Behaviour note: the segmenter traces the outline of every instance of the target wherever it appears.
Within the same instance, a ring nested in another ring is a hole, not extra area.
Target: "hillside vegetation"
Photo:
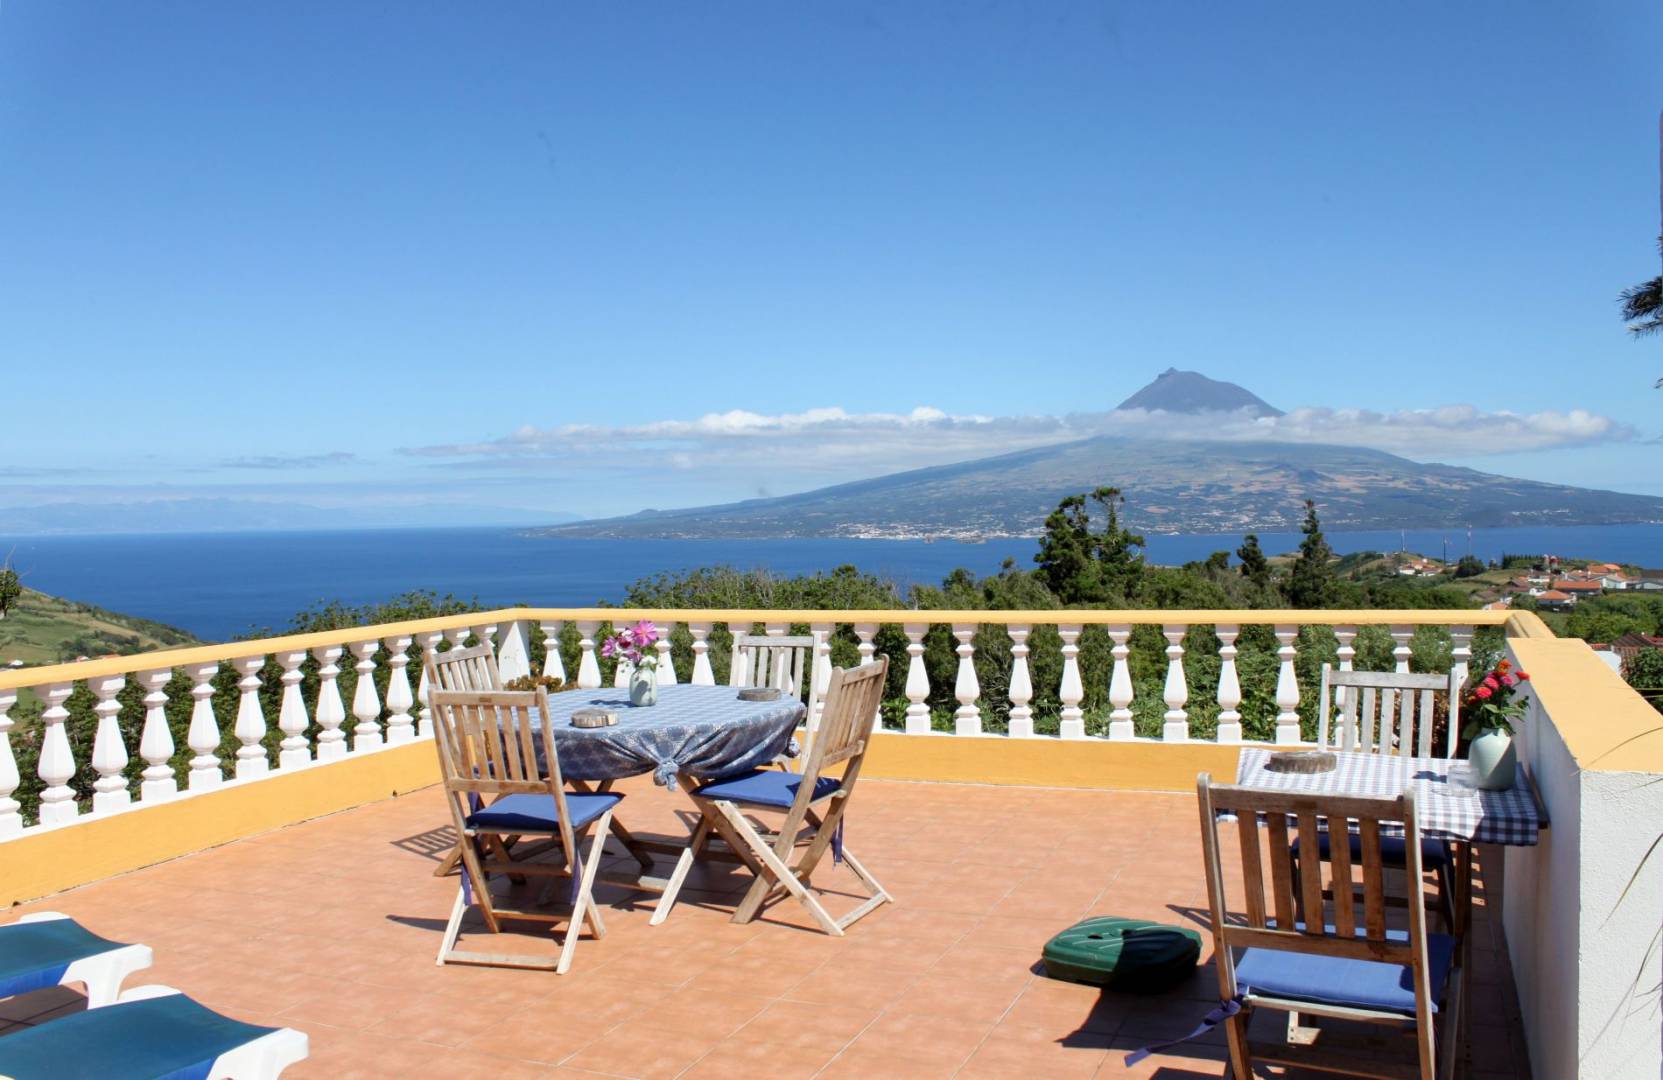
[[[10,665],[15,659],[31,664],[72,661],[81,656],[96,657],[111,654],[125,654],[199,644],[198,640],[185,630],[26,589],[0,622],[0,665]]]

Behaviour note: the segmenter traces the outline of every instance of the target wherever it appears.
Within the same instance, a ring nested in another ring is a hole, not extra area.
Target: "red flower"
[[[1500,688],[1500,683],[1496,677],[1492,674],[1485,678],[1482,685],[1493,690]]]
[[[1521,681],[1529,681],[1530,677],[1527,673],[1521,670],[1517,674],[1518,679]]]
[[[1503,673],[1509,670],[1511,667],[1510,661],[1503,659],[1498,664],[1495,670],[1498,673]]]
[[[1518,678],[1514,674],[1503,675],[1502,681],[1504,685],[1511,687],[1517,684]]]
[[[1492,689],[1487,685],[1483,685],[1475,689],[1474,696],[1481,700],[1490,698],[1493,693]]]

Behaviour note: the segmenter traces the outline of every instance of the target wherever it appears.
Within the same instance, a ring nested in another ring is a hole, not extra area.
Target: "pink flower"
[[[1490,698],[1494,691],[1487,685],[1482,685],[1474,691],[1474,696],[1481,700]]]
[[[631,630],[636,644],[643,648],[656,644],[658,637],[656,627],[651,621],[639,621]]]
[[[1500,683],[1493,674],[1485,678],[1482,685],[1493,690],[1500,688]]]
[[[600,652],[603,658],[612,658],[618,651],[616,638],[607,638],[602,643]]]
[[[1511,687],[1516,685],[1519,681],[1517,677],[1511,674],[1503,676],[1502,681],[1505,686]]]

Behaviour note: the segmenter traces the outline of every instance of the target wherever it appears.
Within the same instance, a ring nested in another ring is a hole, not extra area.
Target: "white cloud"
[[[1370,447],[1424,460],[1483,456],[1630,440],[1635,432],[1614,420],[1582,410],[1531,413],[1484,412],[1469,404],[1386,412],[1358,409],[1300,408],[1279,417],[1259,417],[1246,412],[1195,415],[1137,410],[1045,416],[953,415],[926,405],[901,413],[852,413],[837,405],[774,415],[738,410],[627,426],[569,425],[542,429],[528,424],[501,438],[477,443],[434,445],[403,450],[405,454],[472,466],[543,467],[560,460],[582,469],[640,471],[656,460],[675,469],[753,469],[762,474],[808,473],[848,478],[963,460],[1100,435],[1171,439],[1324,443]]]

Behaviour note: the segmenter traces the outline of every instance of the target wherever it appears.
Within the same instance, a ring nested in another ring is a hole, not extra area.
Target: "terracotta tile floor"
[[[457,884],[430,876],[449,839],[448,818],[433,789],[207,851],[18,908],[68,912],[106,936],[153,945],[156,965],[133,982],[166,982],[239,1019],[306,1030],[313,1055],[287,1077],[595,1077],[1150,1077],[1177,1080],[1226,1074],[1222,1035],[1216,1032],[1127,1069],[1121,1059],[1130,1048],[1188,1031],[1217,997],[1211,965],[1179,989],[1157,998],[1108,994],[1034,974],[1041,944],[1052,934],[1089,913],[1112,913],[1201,926],[1206,902],[1192,796],[1044,790],[866,781],[851,812],[847,840],[897,898],[836,940],[806,929],[807,917],[794,901],[776,904],[751,926],[728,923],[743,874],[700,870],[665,926],[647,925],[656,896],[602,886],[607,937],[580,942],[571,975],[434,965],[434,952]],[[1515,996],[1496,921],[1481,906],[1477,924],[1472,1065],[1479,1077],[1526,1076]],[[627,785],[620,816],[638,833],[685,837],[686,799],[641,782]],[[0,1003],[0,1029],[82,1007],[75,993],[49,991]],[[473,934],[473,949],[555,953],[555,938],[531,924],[511,942]],[[853,905],[852,876],[842,868],[815,877],[834,913]]]

